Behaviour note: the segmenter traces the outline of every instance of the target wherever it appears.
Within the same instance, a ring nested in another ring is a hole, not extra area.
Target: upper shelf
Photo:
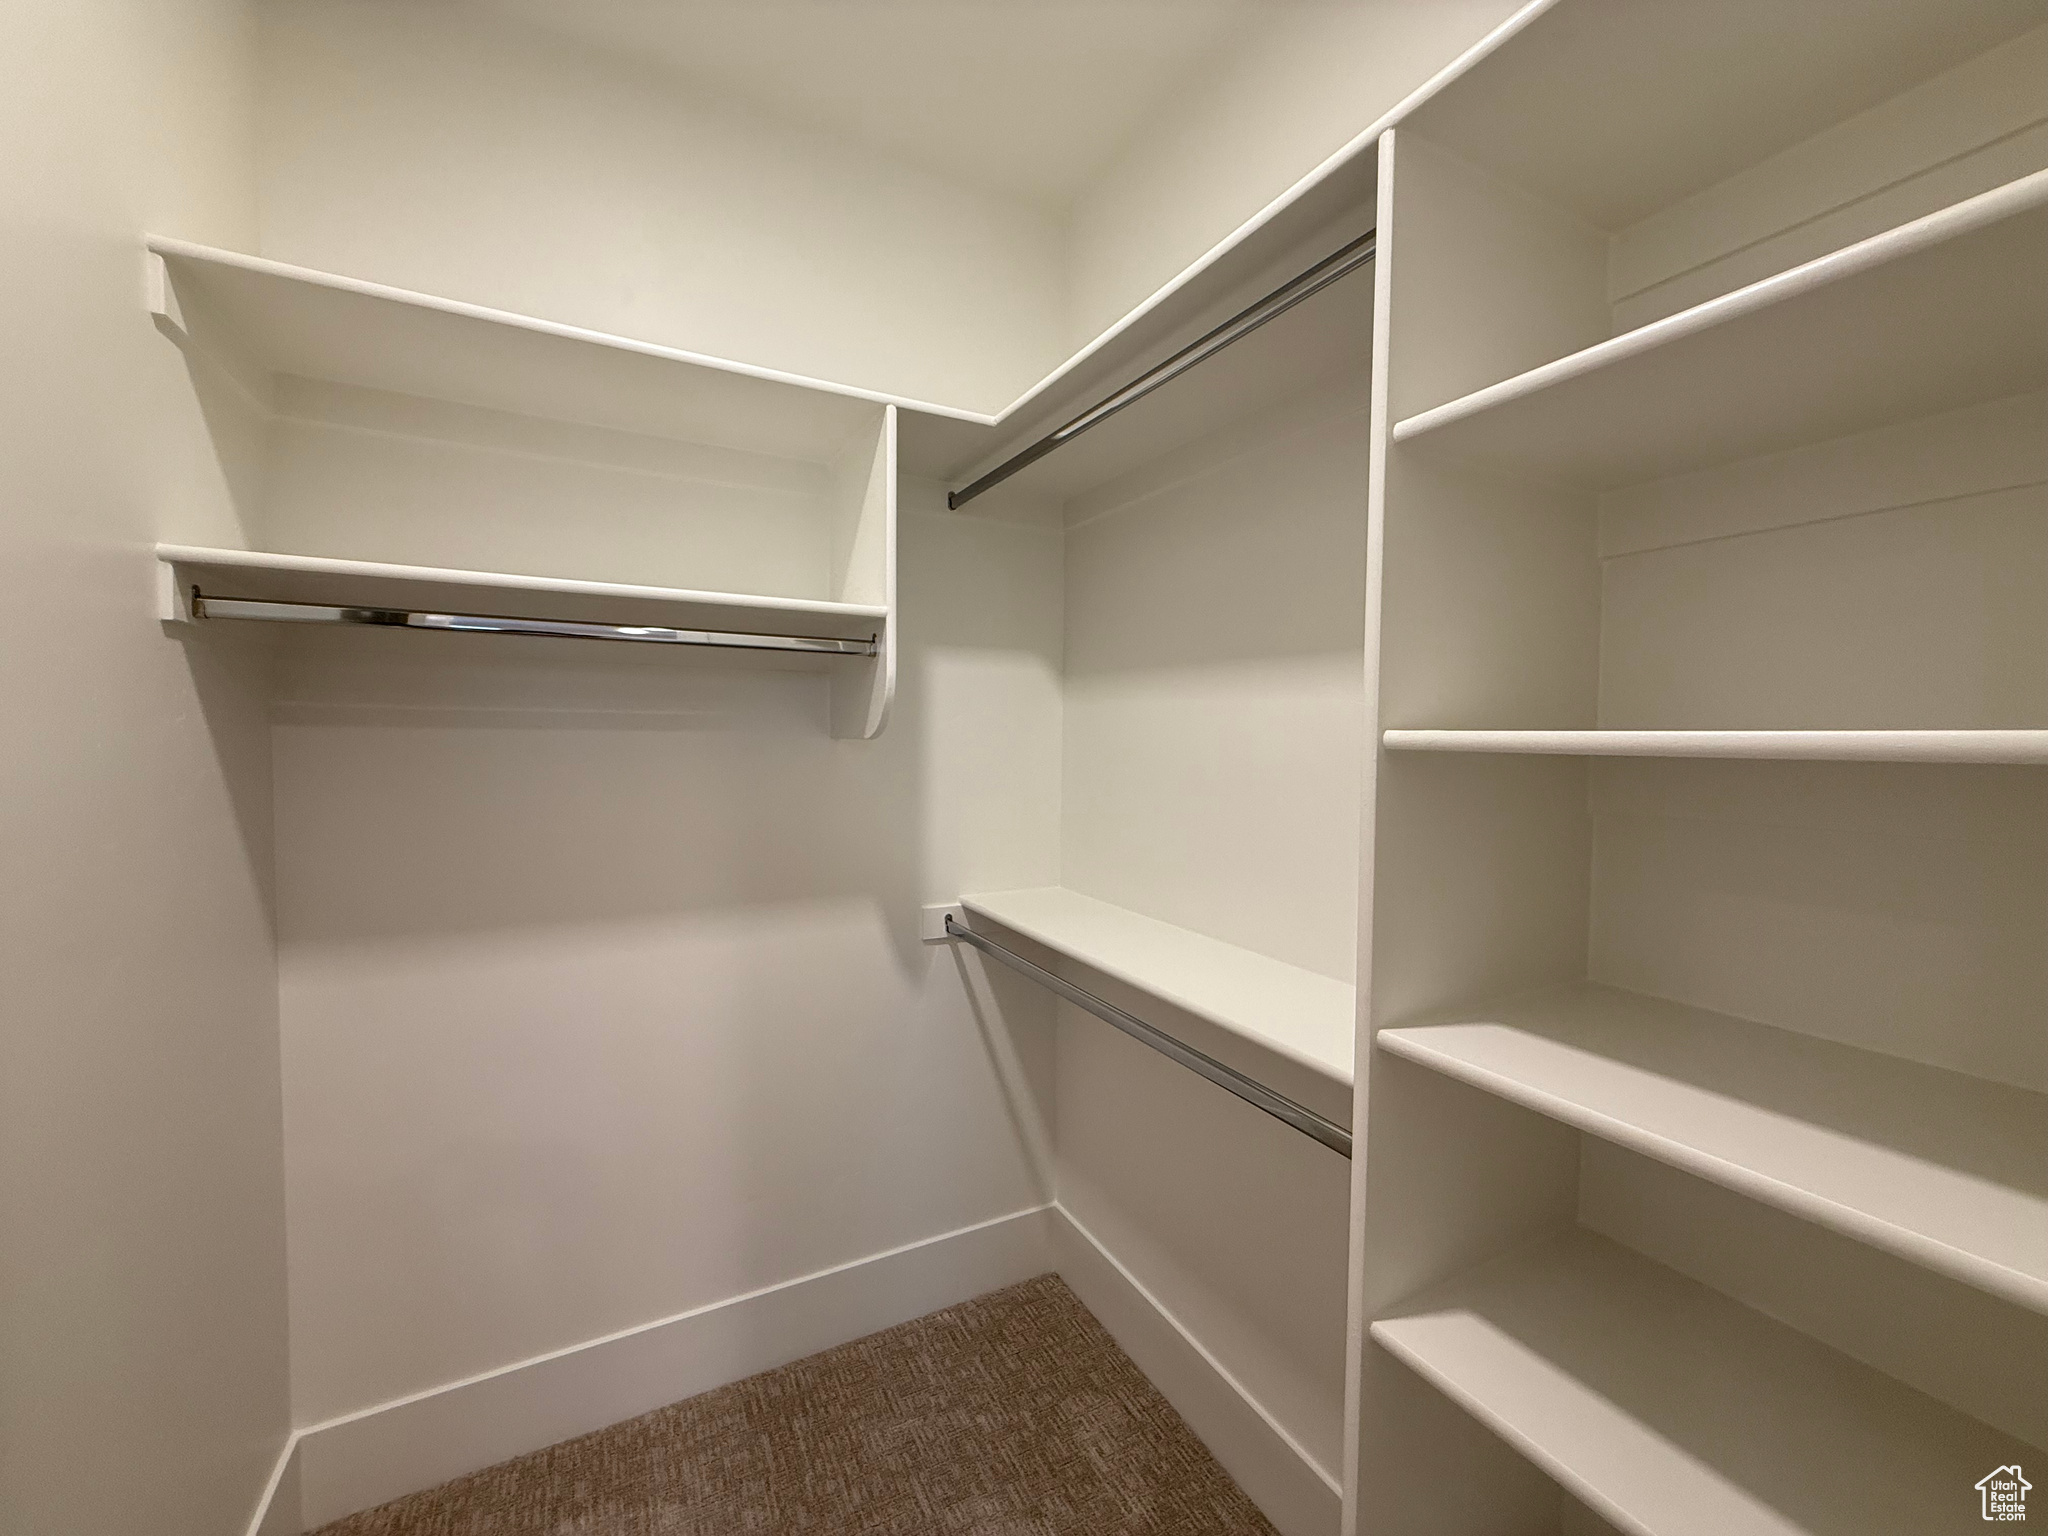
[[[1349,984],[1062,888],[1048,887],[962,897],[964,908],[1343,1084],[1352,1082],[1355,991]]]
[[[902,421],[904,473],[961,484],[1080,413],[1321,259],[1370,226],[1376,197],[1378,136],[1386,120],[1370,125],[1313,172],[1080,349],[994,417],[907,411]],[[1292,326],[1291,352],[1297,377],[1332,367],[1365,366],[1371,347],[1361,328],[1370,325],[1370,275],[1336,285],[1352,294],[1364,313],[1332,314],[1341,305],[1321,304],[1322,328]],[[1136,461],[1149,449],[1142,439],[1179,434],[1184,416],[1168,406],[1140,415],[1141,405],[1118,427],[1090,433],[1050,457],[1049,464],[1077,450],[1078,444],[1107,435],[1126,446],[1094,450]],[[1159,393],[1173,391],[1194,415],[1209,408],[1188,396],[1191,387],[1238,347],[1234,346]],[[1234,394],[1257,381],[1249,373],[1218,388]],[[1092,486],[1115,472],[1090,468],[1081,482]],[[1350,340],[1327,334],[1336,326],[1348,327]],[[1058,495],[1065,486],[1040,485]]]
[[[1394,441],[1493,470],[1598,490],[1644,481],[2039,388],[2048,377],[2048,173],[2042,171],[1397,423]]]
[[[1285,402],[1316,392],[1326,399],[1349,400],[1362,417],[1368,403],[1373,284],[1370,265],[1352,271],[1012,476],[987,494],[1026,492],[1066,501],[1191,445],[1211,442],[1242,430]],[[1027,431],[1003,434],[999,446],[960,470],[962,484],[1071,418],[1072,414],[1054,421],[1033,418]],[[1312,249],[1319,259],[1344,242],[1334,233]],[[1299,258],[1303,269],[1312,264],[1306,254]]]
[[[2027,0],[1896,0],[1854,7],[1854,47],[1844,46],[1842,30],[1772,0],[1715,0],[1710,4],[1643,4],[1638,0],[1561,0],[1520,13],[1512,38],[1427,95],[1400,123],[1558,204],[1599,228],[1618,231],[2040,24],[2041,9]]]
[[[630,624],[862,639],[877,632],[889,616],[885,606],[763,596],[238,550],[159,544],[157,557],[182,588],[197,584],[211,596],[341,606],[422,609],[596,623]]]
[[[226,342],[265,371],[814,462],[832,461],[875,423],[890,397],[544,320],[181,241],[151,236],[146,244],[169,271],[171,322],[192,327],[211,320]]]
[[[1890,762],[2048,764],[2048,729],[1790,730],[1473,730],[1389,729],[1382,738],[1388,750],[1510,754]]]
[[[1915,1536],[1976,1523],[1975,1484],[1989,1471],[2023,1455],[2021,1442],[1743,1305],[1600,1237],[1577,1231],[1483,1267],[1371,1325],[1370,1335],[1621,1530],[1635,1536]]]
[[[1488,1011],[1468,1021],[1381,1030],[1379,1047],[2031,1309],[2048,1313],[2048,1095],[1609,988],[1590,985]]]

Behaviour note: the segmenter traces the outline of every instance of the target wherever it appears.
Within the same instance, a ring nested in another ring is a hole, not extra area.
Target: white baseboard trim
[[[599,1428],[1055,1269],[1285,1536],[1334,1536],[1339,1522],[1340,1487],[1186,1327],[1080,1223],[1055,1203],[1001,1217],[295,1431],[281,1454],[246,1536],[293,1536],[362,1509]]]
[[[1052,1270],[1052,1207],[1044,1206],[1000,1217],[302,1429],[296,1433],[273,1487],[296,1475],[300,1523],[253,1525],[251,1536],[285,1536],[608,1425]]]
[[[293,1431],[288,1437],[246,1529],[246,1536],[302,1536],[301,1506],[298,1454],[299,1432]]]
[[[1054,1204],[1054,1252],[1059,1274],[1284,1536],[1336,1536],[1341,1518],[1341,1486],[1226,1368],[1101,1242],[1060,1205]]]

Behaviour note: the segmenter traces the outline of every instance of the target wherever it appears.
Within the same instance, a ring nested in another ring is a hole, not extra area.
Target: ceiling
[[[454,0],[462,7],[491,13],[610,54],[626,53],[698,89],[752,106],[786,122],[844,137],[951,179],[1058,209],[1090,182],[1144,119],[1180,92],[1198,88],[1213,65],[1283,0]]]

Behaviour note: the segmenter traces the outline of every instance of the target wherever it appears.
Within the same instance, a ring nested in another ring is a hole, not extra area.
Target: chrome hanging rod
[[[190,608],[194,618],[397,627],[454,632],[513,634],[581,639],[873,657],[877,652],[876,638],[854,639],[682,629],[362,607],[349,607],[207,596],[194,589]]]
[[[1142,1019],[1072,983],[985,936],[968,929],[948,914],[943,925],[946,936],[966,943],[1029,978],[1248,1103],[1346,1157],[1352,1156],[1352,1137],[1350,1131],[1229,1066],[1184,1043]]]
[[[1370,229],[1159,364],[959,490],[947,493],[949,510],[958,508],[1124,409],[1176,377],[1203,362],[1374,258],[1377,232]]]

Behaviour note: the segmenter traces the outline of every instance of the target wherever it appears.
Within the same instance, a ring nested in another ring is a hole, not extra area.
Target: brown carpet
[[[1273,1536],[1272,1528],[1062,1281],[1049,1274],[325,1526],[316,1536],[771,1536],[797,1532],[873,1536]]]

